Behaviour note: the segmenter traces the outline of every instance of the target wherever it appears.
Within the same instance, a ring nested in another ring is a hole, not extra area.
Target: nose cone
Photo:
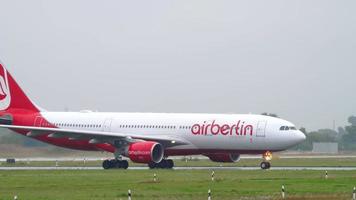
[[[304,133],[300,131],[297,131],[296,136],[296,141],[298,144],[302,142],[306,139],[306,137]]]

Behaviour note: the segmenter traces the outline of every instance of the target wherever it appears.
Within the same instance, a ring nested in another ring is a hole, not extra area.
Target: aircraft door
[[[110,132],[111,130],[111,126],[113,119],[109,118],[110,119],[105,119],[105,120],[102,127],[102,131],[105,132]]]
[[[265,121],[259,121],[257,125],[256,136],[257,137],[265,137],[265,133],[267,122]]]

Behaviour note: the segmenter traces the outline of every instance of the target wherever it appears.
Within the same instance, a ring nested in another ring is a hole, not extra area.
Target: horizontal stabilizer
[[[12,115],[8,114],[7,114],[0,116],[0,124],[8,125],[12,125],[13,119]]]

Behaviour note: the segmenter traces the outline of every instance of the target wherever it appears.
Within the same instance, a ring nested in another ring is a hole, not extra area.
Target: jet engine
[[[150,162],[159,163],[163,158],[164,154],[164,150],[161,144],[160,144],[156,142],[147,141],[145,142],[139,142],[129,145],[126,155],[131,159],[131,161],[138,163],[152,163]]]
[[[206,155],[211,161],[216,162],[227,162],[231,163],[234,162],[238,162],[240,159],[240,155],[238,154],[209,154],[207,155]]]

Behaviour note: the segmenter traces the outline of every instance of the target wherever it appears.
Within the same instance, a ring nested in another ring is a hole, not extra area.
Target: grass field
[[[328,171],[328,179],[325,179],[325,171],[293,170],[285,170],[281,171],[269,170],[242,171],[238,170],[215,170],[215,182],[211,182],[211,171],[207,170],[84,170],[20,171],[0,171],[0,200],[5,200],[13,199],[14,195],[18,195],[19,199],[34,200],[112,200],[127,199],[127,190],[132,189],[132,200],[138,199],[179,200],[207,199],[207,190],[212,189],[212,199],[227,200],[238,199],[245,200],[256,199],[260,200],[275,199],[281,199],[281,185],[285,186],[287,193],[287,199],[295,200],[308,199],[344,199],[350,200],[352,196],[352,190],[356,183],[356,171]],[[272,166],[325,166],[329,167],[344,166],[356,166],[356,158],[286,158],[280,159],[276,158],[272,162]],[[207,160],[191,160],[187,162],[180,160],[175,160],[176,166],[258,166],[261,161],[260,159],[243,159],[239,162],[231,164],[214,163]],[[18,162],[14,164],[7,164],[3,161],[0,166],[54,166],[56,162]],[[79,162],[68,161],[59,162],[59,166],[101,166],[101,161]],[[153,182],[153,173],[157,173],[158,181]],[[145,166],[131,163],[131,166]]]
[[[95,200],[112,200],[127,199],[127,190],[132,189],[132,199],[180,199],[184,200],[201,199],[207,199],[207,193],[208,189],[212,189],[212,199],[226,200],[237,199],[281,199],[281,185],[285,185],[288,199],[351,199],[353,186],[356,185],[356,171],[335,171],[329,172],[329,179],[324,179],[324,171],[264,171],[260,170],[252,171],[235,171],[219,170],[215,172],[215,180],[213,183],[210,178],[211,172],[207,170],[116,170],[76,171],[59,171],[0,171],[0,199],[5,200],[12,199],[14,195],[18,195],[19,199],[34,200],[47,200],[51,199],[62,200],[86,200],[90,199]],[[158,181],[153,183],[153,173],[157,173]]]

